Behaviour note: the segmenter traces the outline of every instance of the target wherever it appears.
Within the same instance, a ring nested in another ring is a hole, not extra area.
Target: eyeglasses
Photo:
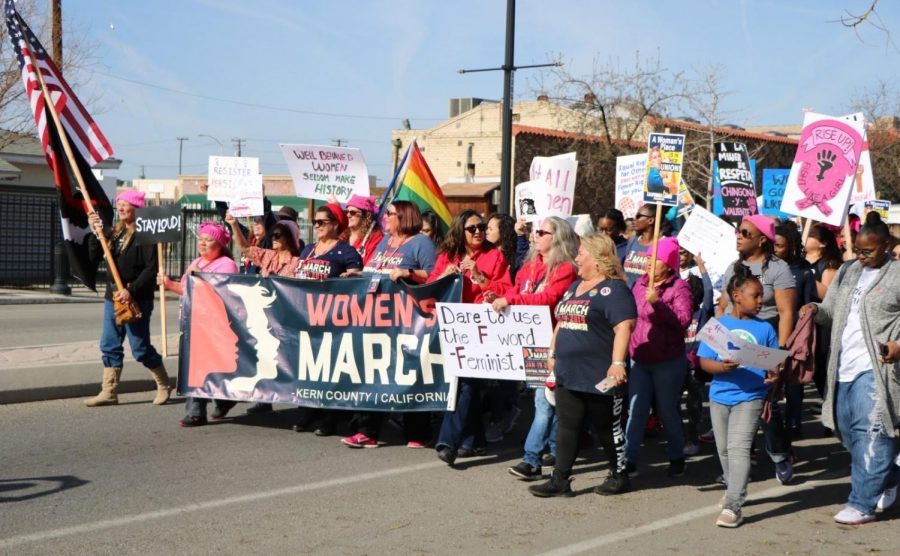
[[[362,212],[357,210],[347,210],[345,214],[349,217],[357,217],[362,215]]]
[[[652,218],[653,216],[654,215],[643,214],[641,213],[637,213],[635,217],[635,220],[642,218]]]
[[[736,236],[740,236],[746,239],[752,239],[757,236],[752,235],[752,232],[746,229],[738,229],[736,231],[735,230]]]
[[[274,240],[280,240],[285,236],[280,232],[274,232],[269,236]]]
[[[314,227],[319,227],[324,226],[331,223],[331,220],[325,219],[314,219],[313,222]]]
[[[485,232],[488,226],[484,223],[479,223],[481,224],[467,226],[463,229],[467,232],[474,235],[476,231],[481,232]]]
[[[852,251],[855,256],[861,256],[864,258],[868,258],[875,254],[877,250],[870,250],[862,249],[854,247]]]
[[[535,235],[540,236],[538,237],[543,237],[547,235],[553,235],[553,233],[551,232],[540,229],[534,231]]]

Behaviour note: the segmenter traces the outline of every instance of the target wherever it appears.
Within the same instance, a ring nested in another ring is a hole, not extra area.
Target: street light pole
[[[219,147],[219,155],[221,155],[224,147],[223,143],[215,137],[212,136],[207,134],[198,134],[197,137],[203,137],[211,139],[217,143]]]

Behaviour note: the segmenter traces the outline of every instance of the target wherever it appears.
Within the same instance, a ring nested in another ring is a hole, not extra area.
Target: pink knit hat
[[[742,221],[746,221],[754,225],[760,232],[763,236],[767,237],[770,242],[774,243],[775,239],[775,222],[772,218],[762,215],[756,214],[758,215],[747,216],[743,217]]]
[[[144,208],[146,203],[145,200],[145,193],[139,190],[129,189],[119,194],[116,198],[116,202],[121,201],[127,202],[136,208]]]
[[[348,207],[354,207],[367,212],[375,213],[377,209],[375,204],[374,197],[367,196],[353,195],[350,199],[347,204]]]
[[[201,223],[198,228],[198,235],[203,234],[208,235],[216,241],[220,246],[225,247],[231,242],[231,235],[224,225],[217,223],[207,221]]]
[[[657,259],[661,261],[674,271],[679,271],[679,244],[677,239],[670,237],[660,238],[657,245]],[[653,251],[652,246],[649,253],[652,256]]]

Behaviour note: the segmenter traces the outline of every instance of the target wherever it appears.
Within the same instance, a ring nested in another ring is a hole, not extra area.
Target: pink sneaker
[[[409,441],[407,444],[407,448],[414,449],[422,449],[426,448],[426,444],[416,441]]]
[[[341,438],[341,442],[351,448],[357,449],[364,448],[378,448],[378,441],[370,438],[364,434],[359,433],[350,437]]]

